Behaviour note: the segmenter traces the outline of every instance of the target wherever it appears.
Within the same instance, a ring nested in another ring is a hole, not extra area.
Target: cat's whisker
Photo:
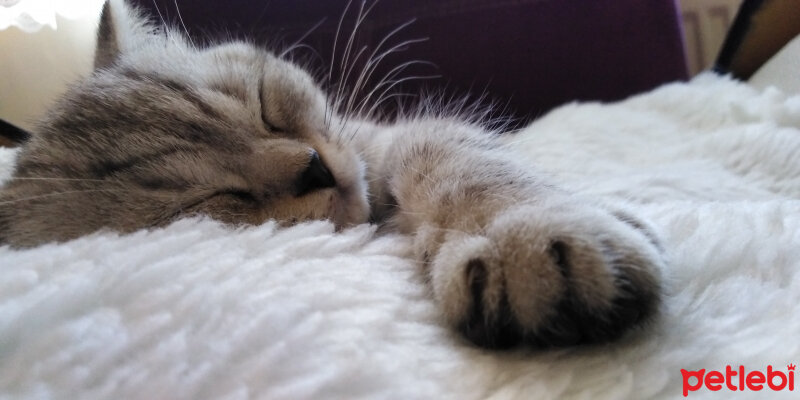
[[[406,69],[411,66],[416,65],[429,65],[434,66],[434,64],[430,62],[422,60],[411,60],[400,64],[394,67],[383,76],[371,91],[367,94],[366,98],[371,98],[381,87],[389,85],[394,82],[394,78],[401,73]]]
[[[385,102],[393,99],[397,99],[398,109],[403,103],[398,100],[404,98],[409,98],[409,99],[418,97],[418,95],[410,93],[402,92],[395,93],[391,93],[386,95],[379,99],[376,103],[381,104]],[[368,118],[382,119],[380,114],[367,114]],[[369,111],[372,113],[377,113],[378,109]]]
[[[366,0],[362,0],[356,19],[356,21],[349,37],[345,45],[342,57],[339,64],[339,78],[336,90],[336,98],[337,108],[339,107],[346,84],[345,76],[346,66],[350,60],[351,50],[361,22],[362,22],[362,17]]]
[[[346,5],[337,25],[337,28],[334,36],[334,40],[332,48],[331,59],[329,68],[328,73],[328,80],[329,84],[333,85],[333,69],[335,64],[336,56],[336,50],[341,29],[344,19],[351,5],[353,0],[349,0]],[[332,86],[329,91],[328,98],[328,103],[333,103],[335,99],[332,97],[333,93]],[[330,109],[330,116],[327,123],[329,127],[332,121],[334,111],[332,107]],[[326,103],[326,114],[327,112],[327,106],[328,107]]]
[[[166,29],[168,25],[160,10],[156,1],[154,0],[152,0],[152,3],[161,21],[163,27]]]
[[[339,63],[340,67],[338,83],[335,86],[335,90],[331,90],[333,100],[329,100],[330,105],[325,106],[331,110],[326,123],[329,130],[335,112],[342,113],[344,118],[340,121],[338,130],[335,135],[337,139],[337,143],[341,145],[343,136],[342,133],[347,125],[349,115],[352,111],[351,107],[356,91],[348,90],[346,83],[356,64],[368,47],[365,46],[357,52],[356,56],[351,58],[353,45],[357,36],[360,27],[367,16],[378,1],[374,1],[365,11],[364,8],[367,0],[363,0],[359,9],[355,23],[351,32]],[[343,22],[349,8],[352,3],[352,0],[347,3],[347,4],[338,24],[331,57],[331,64],[329,70],[329,82],[333,83],[333,66],[335,65],[336,49]],[[347,104],[347,108],[342,110],[343,104]]]
[[[300,44],[295,44],[290,48],[288,48],[281,53],[280,57],[289,61],[296,64],[300,65],[301,63],[299,59],[292,58],[291,53],[302,49],[308,51],[316,60],[322,61],[323,59],[322,55],[313,47],[307,44],[299,43]],[[317,74],[313,74],[314,78],[319,81],[324,85],[326,77],[324,76],[321,77]],[[311,70],[311,67],[307,66],[305,67]]]
[[[168,24],[161,11],[156,1],[152,0],[152,3],[161,21],[162,26],[161,29],[160,34],[162,34],[165,39],[172,41],[175,45],[180,45],[179,39],[171,33],[170,25]]]
[[[427,40],[427,38],[421,39],[408,40],[400,43],[378,54],[389,39],[399,32],[416,21],[413,19],[399,26],[387,34],[378,44],[370,55],[367,62],[364,66],[355,83],[353,89],[353,93],[360,93],[362,88],[369,80],[377,67],[384,58],[389,55],[398,51],[411,44]]]
[[[415,76],[394,80],[392,79],[410,66],[416,64],[432,64],[422,60],[411,60],[395,67],[382,77],[378,84],[365,96],[360,103],[357,111],[354,115],[364,117],[372,117],[374,113],[383,102],[391,97],[385,97],[392,89],[402,82],[416,79],[429,78],[433,78],[436,76],[424,77]],[[379,96],[379,100],[374,103],[367,114],[363,114],[363,110],[367,103],[377,91],[381,89],[383,86],[387,86]],[[352,114],[352,110],[348,110],[349,112],[344,115],[342,124],[338,133],[341,136],[350,119]],[[359,129],[357,129],[348,136],[348,141],[352,141]]]
[[[365,53],[368,49],[367,45],[362,46],[356,54],[348,68],[345,72],[342,80],[346,83],[349,79],[358,61]],[[354,87],[348,89],[347,99],[344,112],[344,115],[347,116],[351,111],[350,107],[354,100],[357,94],[357,89],[354,85]]]
[[[315,52],[319,57],[319,53],[315,51],[312,47],[301,43],[304,40],[325,22],[326,18],[324,18],[313,26],[305,33],[293,43],[280,53],[278,57],[283,59],[287,54],[299,48],[306,48],[311,50]]]
[[[377,100],[365,115],[373,115],[380,105],[388,99],[385,95],[391,90],[398,85],[404,82],[413,80],[424,79],[434,79],[440,77],[439,75],[428,75],[424,76],[411,76],[398,79],[392,81],[384,82],[385,84],[390,82],[380,95],[378,102]]]
[[[369,64],[365,67],[365,71],[369,71],[369,75],[365,76],[364,83],[368,82],[371,75],[379,64],[388,56],[392,54],[407,50],[409,45],[426,41],[430,38],[424,37],[422,38],[410,39],[398,43],[378,54],[379,47],[371,56]]]
[[[391,37],[395,35],[411,24],[415,22],[414,18],[392,30],[380,41],[371,54],[358,77],[356,81],[349,100],[341,129],[343,130],[349,121],[353,116],[364,117],[363,112],[374,94],[386,81],[392,79],[404,70],[409,64],[393,70],[386,74],[366,96],[362,96],[361,100],[355,105],[355,96],[360,93],[364,89],[379,65],[387,56],[402,50],[412,44],[429,40],[425,38],[407,40],[395,45],[388,49],[381,52],[381,50]],[[349,135],[348,141],[352,141],[356,136],[360,128],[360,126]],[[387,96],[384,100],[408,95],[405,94],[399,94],[396,96]],[[372,112],[365,117],[373,117]],[[380,95],[385,96],[386,91]],[[379,100],[380,104],[383,100]]]
[[[187,38],[192,46],[192,47],[196,48],[195,44],[183,20],[178,4],[177,0],[173,0],[180,23],[183,28]]]
[[[343,90],[349,80],[351,74],[362,54],[368,47],[364,46],[359,50],[355,57],[351,58],[354,43],[360,28],[369,14],[378,3],[378,0],[374,0],[368,8],[363,10],[367,0],[363,0],[355,23],[344,52],[344,56],[341,62],[341,67],[344,73],[340,78],[340,85],[339,89]],[[342,125],[343,130],[351,115],[352,111],[351,107],[354,100],[358,93],[357,89],[351,89],[346,94],[342,92],[343,95],[347,96],[347,100],[342,99],[342,104],[346,104],[346,108],[343,112],[344,118]]]
[[[372,104],[371,108],[364,113],[364,115],[369,118],[378,118],[377,113],[385,102],[392,99],[396,99],[398,100],[403,97],[414,98],[418,96],[409,93],[401,92],[396,92],[392,93],[397,85],[398,85],[405,81],[409,81],[418,79],[433,78],[436,76],[424,77],[409,76],[401,79],[386,81],[384,86],[387,86],[380,94],[376,100]]]
[[[373,1],[373,2],[365,11],[364,8],[366,4],[366,0],[362,0],[356,19],[354,26],[344,50],[344,56],[340,63],[340,70],[345,70],[347,65],[349,61],[349,55],[350,55],[358,33],[358,30],[365,19],[378,2],[378,0]]]
[[[384,51],[376,56],[377,52],[391,35],[395,33],[412,22],[410,21],[392,32],[378,45],[371,55],[369,60],[363,69],[359,77],[355,83],[353,91],[354,93],[359,92],[363,89],[376,70],[380,63],[382,61],[389,55],[399,51],[411,44],[422,42],[428,40],[427,38],[415,39],[404,41]],[[374,91],[367,96],[363,97],[356,107],[359,111],[359,113],[363,111],[364,106],[369,100]]]

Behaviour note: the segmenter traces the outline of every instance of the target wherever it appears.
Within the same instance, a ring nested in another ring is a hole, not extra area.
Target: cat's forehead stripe
[[[123,157],[117,158],[111,157],[99,160],[91,165],[90,169],[97,178],[104,178],[116,174],[122,173],[136,167],[159,161],[169,156],[172,156],[180,152],[190,151],[191,149],[176,147],[171,147],[144,154],[129,155],[122,153]]]
[[[223,116],[216,111],[212,106],[207,103],[191,88],[186,85],[169,78],[161,76],[156,74],[139,72],[132,69],[125,69],[122,74],[128,78],[135,81],[156,85],[180,96],[193,105],[204,114],[216,119],[223,119]]]

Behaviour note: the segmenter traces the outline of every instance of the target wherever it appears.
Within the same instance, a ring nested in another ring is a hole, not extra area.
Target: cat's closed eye
[[[268,120],[265,116],[262,116],[263,123],[265,128],[271,133],[276,134],[283,134],[287,133],[286,129],[279,127],[273,123]]]

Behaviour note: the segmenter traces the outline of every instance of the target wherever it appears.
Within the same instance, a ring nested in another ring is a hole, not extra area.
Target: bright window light
[[[26,32],[35,32],[47,25],[52,29],[57,29],[56,15],[70,19],[76,19],[92,14],[97,14],[104,0],[0,0],[0,30],[14,26]]]

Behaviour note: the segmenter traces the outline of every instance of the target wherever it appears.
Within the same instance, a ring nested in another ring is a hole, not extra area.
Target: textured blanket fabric
[[[119,399],[259,398],[268,399],[338,398],[403,399],[431,398],[614,399],[676,398],[682,396],[682,370],[724,370],[726,365],[764,371],[770,365],[785,372],[788,363],[800,363],[800,112],[800,96],[788,96],[773,88],[762,91],[708,74],[685,84],[673,84],[616,104],[573,104],[559,108],[508,140],[539,168],[580,193],[628,201],[659,230],[671,260],[664,274],[668,293],[659,317],[652,324],[611,345],[550,351],[520,350],[499,353],[475,349],[442,325],[410,253],[408,237],[378,235],[370,225],[335,234],[330,223],[316,222],[281,230],[272,224],[233,231],[208,220],[183,220],[163,229],[124,236],[103,232],[68,243],[20,251],[0,248],[0,398]],[[797,392],[764,390],[738,392],[736,398],[797,397]],[[688,394],[690,398],[727,398],[732,394],[725,387],[717,393],[704,388]],[[13,151],[0,151],[0,173],[7,174],[13,163]]]

